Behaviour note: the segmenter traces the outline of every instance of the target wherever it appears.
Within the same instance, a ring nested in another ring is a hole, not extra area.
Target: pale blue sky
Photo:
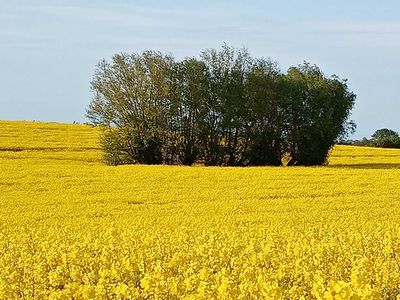
[[[306,60],[321,67],[326,74],[334,73],[349,80],[351,89],[359,96],[352,117],[359,126],[354,137],[370,136],[377,128],[387,127],[400,131],[400,99],[399,95],[400,75],[400,2],[396,0],[375,1],[367,0],[313,1],[309,0],[253,1],[183,1],[71,0],[0,0],[0,119],[55,121],[61,122],[86,121],[84,114],[91,97],[89,85],[96,63],[103,58],[109,59],[113,54],[120,52],[135,52],[147,49],[152,49],[174,54],[178,58],[196,55],[204,48],[218,47],[224,42],[237,47],[246,46],[254,56],[266,56],[278,61],[282,70]]]

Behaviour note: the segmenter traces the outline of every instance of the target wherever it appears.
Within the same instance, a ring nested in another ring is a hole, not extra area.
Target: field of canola
[[[274,299],[396,299],[400,293],[400,150],[339,146],[334,149],[328,167],[265,167],[243,168],[157,166],[106,166],[101,161],[101,153],[98,148],[98,130],[89,126],[31,122],[0,121],[0,299]]]

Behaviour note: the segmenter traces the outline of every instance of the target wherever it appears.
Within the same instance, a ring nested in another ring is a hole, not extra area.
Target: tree
[[[348,122],[350,112],[354,104],[356,96],[348,88],[346,80],[342,80],[334,75],[328,79],[317,66],[306,63],[304,64],[290,68],[283,80],[282,93],[284,98],[283,103],[283,107],[286,117],[285,124],[286,143],[287,151],[290,155],[289,165],[321,165],[325,163],[330,149],[335,143],[337,139],[348,131],[354,129],[353,123]]]
[[[181,164],[187,165],[191,165],[200,158],[202,149],[201,144],[202,131],[204,126],[204,120],[207,114],[206,105],[207,99],[209,92],[209,85],[205,63],[193,58],[187,58],[180,62],[175,64],[174,69],[174,80],[172,81],[170,93],[172,108],[172,120],[170,126],[170,130],[174,133],[178,155],[178,159]]]
[[[373,145],[377,147],[388,148],[400,148],[400,138],[399,134],[395,131],[390,129],[384,128],[376,131],[375,132],[372,136],[372,140],[371,141]]]
[[[280,73],[276,63],[268,59],[253,59],[246,49],[237,49],[224,45],[221,50],[210,49],[202,52],[201,58],[207,69],[210,91],[206,104],[207,110],[205,121],[202,127],[202,142],[204,154],[204,161],[206,165],[281,165],[281,124],[278,94],[276,83]]]
[[[245,92],[245,85],[246,75],[252,63],[252,59],[246,49],[241,49],[237,50],[231,47],[224,45],[220,51],[213,49],[204,50],[201,54],[201,61],[206,65],[209,84],[209,94],[205,105],[207,109],[205,121],[202,125],[202,139],[204,164],[209,165],[242,165],[244,156],[244,140],[246,136],[244,124],[246,115],[247,103]]]
[[[165,56],[158,52],[146,51],[141,54],[119,54],[114,56],[111,64],[103,60],[98,64],[91,87],[94,92],[94,98],[88,109],[87,114],[92,123],[103,126],[106,131],[103,135],[101,142],[106,154],[105,159],[109,164],[132,163],[158,164],[166,161],[165,151],[170,145],[169,136],[167,130],[170,117],[170,105],[168,96],[170,73],[173,60],[171,56]]]
[[[278,69],[277,64],[269,59],[253,58],[246,49],[237,49],[224,45],[220,50],[210,49],[203,51],[199,58],[187,58],[178,62],[171,56],[153,51],[145,51],[140,54],[116,54],[110,63],[104,60],[98,64],[91,85],[94,95],[86,113],[89,120],[103,129],[101,140],[106,162],[113,165],[129,163],[160,164],[179,164],[190,165],[197,162],[207,165],[247,166],[252,165],[281,165],[283,155],[290,155],[289,165],[324,165],[330,149],[337,139],[353,128],[348,118],[356,97],[348,88],[347,83],[336,76],[326,77],[318,67],[307,63],[289,69],[285,75]]]
[[[248,129],[248,140],[246,145],[249,150],[249,163],[252,165],[282,165],[283,122],[284,116],[281,107],[279,86],[278,84],[282,76],[275,62],[264,59],[257,59],[254,62],[248,74],[246,90],[249,101],[248,120],[247,119]]]

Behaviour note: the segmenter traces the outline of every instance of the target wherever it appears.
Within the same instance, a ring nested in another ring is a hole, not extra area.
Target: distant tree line
[[[348,119],[356,97],[349,89],[346,81],[334,75],[326,77],[317,66],[304,63],[283,73],[277,68],[277,63],[268,59],[251,57],[246,49],[237,49],[224,45],[221,50],[210,49],[202,51],[199,58],[192,57],[177,61],[172,56],[153,51],[145,51],[139,54],[115,54],[110,62],[103,60],[98,64],[91,85],[94,95],[86,113],[92,124],[99,125],[103,128],[101,140],[106,162],[113,165],[137,163],[144,164],[176,164],[191,165],[195,163],[223,166],[280,165],[285,155],[288,165],[320,165],[325,163],[330,149],[337,140],[355,127]]]
[[[340,141],[340,144],[360,146],[378,147],[385,148],[400,148],[400,137],[399,133],[391,129],[384,128],[378,130],[372,135],[370,139],[368,139],[365,137],[359,140],[348,140]]]

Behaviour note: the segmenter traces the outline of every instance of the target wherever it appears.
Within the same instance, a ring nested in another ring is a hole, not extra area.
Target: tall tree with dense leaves
[[[166,134],[170,117],[168,109],[170,105],[168,96],[169,92],[169,81],[170,73],[173,63],[173,59],[158,52],[146,51],[141,54],[119,54],[114,56],[111,64],[103,60],[98,64],[91,86],[95,96],[89,107],[87,114],[89,119],[95,124],[101,125],[108,130],[103,132],[102,144],[106,154],[106,159],[110,164],[131,163],[137,163],[158,164],[164,162],[162,147],[168,146],[168,134]]]
[[[246,88],[246,92],[248,99],[248,112],[246,118],[247,133],[246,144],[248,151],[248,162],[252,165],[282,165],[283,119],[283,112],[280,105],[279,88],[279,82],[282,76],[275,62],[265,59],[255,59],[247,77]]]
[[[191,165],[201,158],[201,138],[204,125],[204,120],[207,114],[206,105],[209,93],[209,85],[206,68],[204,63],[194,58],[187,58],[180,62],[175,64],[174,69],[174,76],[171,84],[170,95],[172,106],[172,120],[169,129],[174,132],[175,140],[179,163],[186,165]]]
[[[252,59],[246,49],[237,49],[224,45],[221,50],[210,49],[206,50],[201,53],[201,60],[206,65],[210,90],[206,105],[207,113],[203,129],[202,140],[205,164],[210,165],[238,165],[243,150],[241,144],[244,133],[243,120],[244,110],[246,106],[245,87],[246,74],[251,65]]]
[[[290,155],[289,165],[320,165],[325,164],[329,151],[339,137],[352,129],[352,123],[347,122],[356,97],[348,88],[346,80],[341,80],[336,76],[326,77],[318,67],[309,63],[305,63],[297,67],[293,67],[289,69],[284,79],[284,84],[281,91],[283,97],[282,106],[286,114],[285,129],[287,150]]]
[[[390,129],[384,128],[376,131],[375,132],[372,136],[372,140],[371,141],[373,145],[377,147],[388,148],[400,148],[400,138],[399,134],[395,131]]]

